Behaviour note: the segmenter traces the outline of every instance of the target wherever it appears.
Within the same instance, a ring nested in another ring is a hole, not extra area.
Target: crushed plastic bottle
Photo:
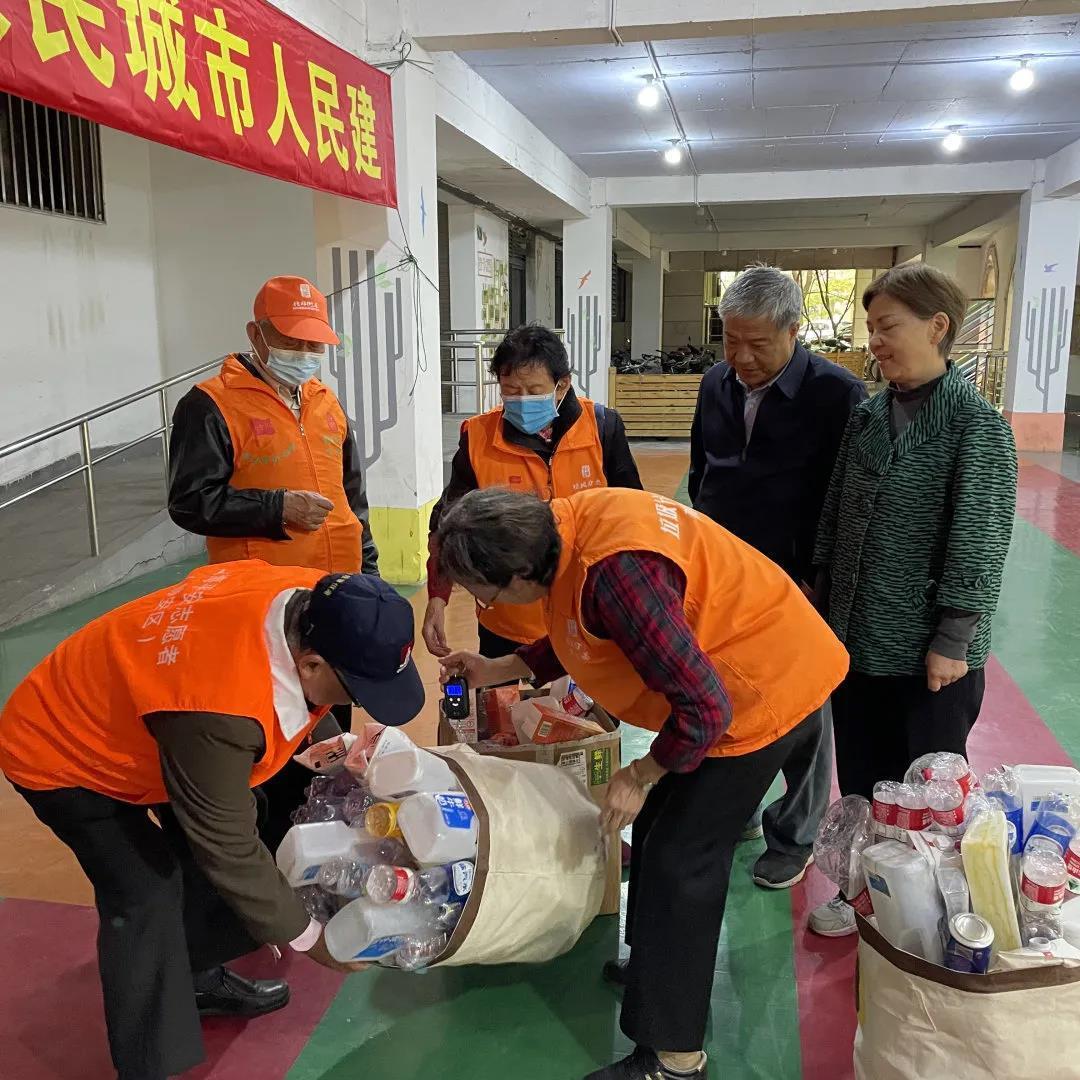
[[[419,971],[431,964],[445,950],[449,940],[448,933],[438,931],[425,936],[411,936],[405,939],[399,947],[394,958],[395,966],[404,971]]]
[[[838,887],[843,895],[857,910],[866,915],[872,911],[861,858],[863,850],[876,841],[871,803],[861,796],[846,796],[831,805],[823,817],[814,845],[815,861],[822,873]]]
[[[297,895],[309,917],[323,924],[327,923],[336,913],[340,906],[335,899],[318,885],[309,885],[297,889]]]
[[[327,892],[351,900],[363,896],[365,879],[372,868],[370,863],[355,859],[338,857],[329,860],[321,867],[317,879],[318,885]]]
[[[1080,801],[1071,795],[1053,792],[1042,797],[1031,829],[1025,841],[1025,848],[1035,838],[1046,838],[1055,844],[1063,857],[1073,838],[1077,835],[1080,824]]]
[[[912,763],[905,776],[905,783],[910,784],[926,783],[932,780],[953,780],[958,782],[966,795],[978,786],[978,780],[964,757],[958,754],[947,752],[936,752],[921,756]]]

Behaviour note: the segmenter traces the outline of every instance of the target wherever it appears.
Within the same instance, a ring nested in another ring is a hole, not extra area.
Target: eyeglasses
[[[499,597],[504,590],[500,587],[489,601],[484,601],[472,594],[477,607],[482,611],[487,611],[494,607]]]

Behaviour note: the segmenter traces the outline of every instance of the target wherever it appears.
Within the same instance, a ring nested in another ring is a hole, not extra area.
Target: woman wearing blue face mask
[[[446,638],[445,613],[452,586],[439,572],[435,535],[442,512],[471,489],[505,486],[516,491],[534,493],[547,501],[594,487],[642,487],[619,413],[577,395],[572,386],[569,362],[561,340],[544,326],[527,325],[510,332],[496,350],[489,369],[501,386],[502,406],[464,422],[459,445],[453,460],[450,480],[431,516],[428,573],[429,598],[422,632],[429,651],[441,658],[451,651]],[[540,605],[498,605],[478,608],[480,652],[491,659],[506,655],[546,635]]]

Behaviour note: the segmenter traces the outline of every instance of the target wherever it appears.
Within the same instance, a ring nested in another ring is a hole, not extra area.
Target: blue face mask
[[[539,395],[503,396],[504,414],[506,420],[519,430],[528,435],[536,434],[553,423],[559,413],[559,406],[556,402],[556,390],[549,394]]]
[[[322,354],[315,352],[302,352],[273,348],[269,348],[266,366],[272,375],[280,381],[290,386],[300,386],[320,373]]]

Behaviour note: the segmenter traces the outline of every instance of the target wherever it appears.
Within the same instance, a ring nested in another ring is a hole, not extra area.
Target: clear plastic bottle
[[[879,782],[874,785],[872,802],[875,832],[880,839],[897,839],[896,821],[897,817],[897,796],[901,785],[895,781],[888,780]]]
[[[398,948],[395,958],[395,964],[399,969],[407,971],[417,971],[426,967],[441,955],[448,943],[449,937],[446,932],[435,932],[430,935],[407,938]]]
[[[961,836],[963,831],[965,792],[957,780],[941,780],[935,779],[926,784],[925,795],[934,825],[941,832],[949,836]]]
[[[896,826],[899,836],[904,837],[907,832],[921,832],[929,827],[931,819],[925,784],[905,783],[900,786],[897,792],[897,813]]]
[[[905,777],[905,782],[911,784],[928,782],[932,780],[954,780],[959,783],[965,795],[978,785],[977,777],[973,774],[967,761],[962,755],[946,752],[937,752],[921,756],[912,763]]]
[[[1044,837],[1054,842],[1063,856],[1068,849],[1071,841],[1077,834],[1080,823],[1080,801],[1071,795],[1053,792],[1046,795],[1042,798],[1035,816],[1034,823],[1027,837],[1027,841],[1037,837]]]
[[[1065,860],[1068,873],[1067,888],[1068,892],[1073,895],[1080,895],[1080,836],[1074,836],[1065,854]]]
[[[398,866],[374,866],[368,872],[366,886],[367,895],[376,903],[419,903],[434,907],[442,906],[451,901],[461,902],[471,888],[471,863],[465,863],[470,868],[468,886],[462,894],[455,889],[456,879],[461,876],[455,873],[461,864],[428,867],[418,871]]]
[[[320,870],[317,879],[318,885],[329,893],[351,900],[364,895],[364,881],[371,868],[371,864],[362,860],[338,857],[327,861]]]
[[[1002,765],[991,770],[983,777],[982,786],[985,795],[1002,809],[1012,828],[1013,843],[1012,854],[1017,856],[1022,852],[1024,837],[1024,809],[1020,783],[1015,771],[1011,766]]]
[[[345,797],[342,809],[343,817],[349,825],[362,828],[367,810],[377,802],[368,789],[358,785]]]
[[[1024,851],[1020,887],[1020,900],[1024,924],[1056,920],[1064,899],[1068,874],[1063,856],[1048,845],[1029,842]]]

